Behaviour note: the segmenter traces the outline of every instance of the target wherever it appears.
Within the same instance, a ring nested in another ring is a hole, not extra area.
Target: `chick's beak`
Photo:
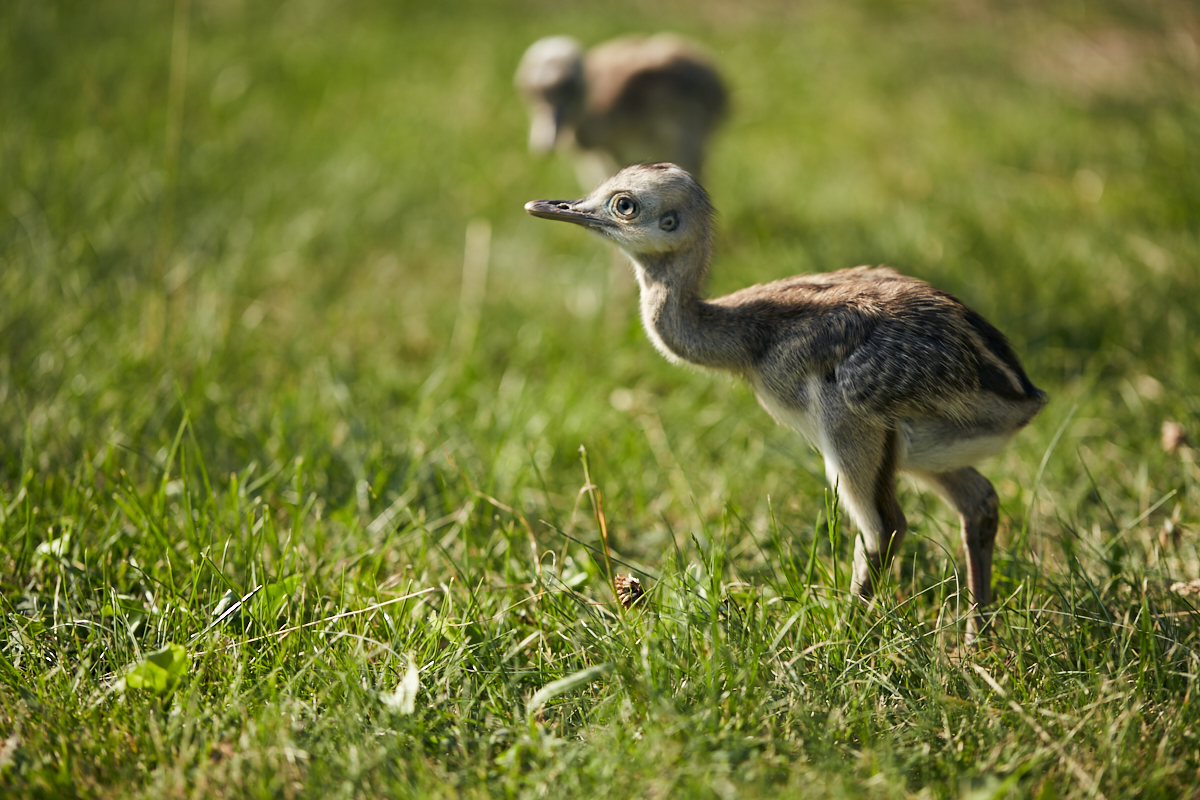
[[[602,229],[612,225],[607,219],[580,207],[583,201],[535,200],[528,202],[525,206],[525,210],[533,216],[546,219],[563,221],[578,224],[585,227]]]

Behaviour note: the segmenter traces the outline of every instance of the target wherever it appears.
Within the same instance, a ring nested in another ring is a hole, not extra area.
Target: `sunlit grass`
[[[174,4],[8,2],[0,10],[0,593],[0,789],[14,796],[680,796],[1184,797],[1200,786],[1196,597],[1170,588],[1199,578],[1197,438],[1200,434],[1199,21],[1190,5],[752,4],[583,5],[539,3],[253,3],[183,0]],[[886,262],[955,293],[1007,331],[1051,406],[985,469],[1002,497],[994,628],[979,651],[962,650],[956,520],[934,498],[901,488],[912,531],[886,589],[871,609],[847,598],[851,537],[834,511],[818,455],[763,413],[746,387],[665,364],[639,330],[632,287],[600,242],[527,218],[524,201],[579,192],[569,163],[530,157],[510,75],[527,43],[563,31],[592,43],[621,32],[667,28],[697,37],[716,54],[734,91],[734,113],[712,152],[709,188],[720,212],[714,291],[807,271]],[[486,292],[478,309],[461,295],[467,239],[486,243]],[[630,612],[613,601],[609,569],[640,575],[648,596]],[[1159,440],[1164,421],[1179,421],[1193,440],[1171,450]]]

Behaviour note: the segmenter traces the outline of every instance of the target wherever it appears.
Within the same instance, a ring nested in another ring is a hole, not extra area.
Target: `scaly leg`
[[[906,531],[906,520],[896,497],[896,477],[898,438],[895,430],[890,430],[843,425],[829,428],[824,454],[829,481],[837,486],[840,500],[857,527],[851,589],[858,596],[868,598],[872,596],[875,586],[897,552]]]
[[[990,481],[973,468],[968,467],[941,473],[914,473],[914,476],[928,484],[960,514],[962,522],[962,537],[967,556],[967,580],[971,601],[970,613],[967,623],[967,644],[973,643],[981,631],[985,622],[981,609],[991,602],[991,571],[995,540],[999,522],[998,497]]]

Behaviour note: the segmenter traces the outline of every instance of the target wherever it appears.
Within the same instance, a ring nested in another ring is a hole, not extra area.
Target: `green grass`
[[[1192,3],[697,3],[107,2],[9,0],[0,12],[0,794],[16,797],[1186,797],[1200,793],[1200,612],[1170,584],[1200,578],[1200,469],[1195,448],[1162,449],[1158,431],[1170,419],[1200,438],[1200,23]],[[525,46],[538,36],[568,31],[591,43],[616,34],[668,28],[699,38],[716,54],[734,90],[735,109],[711,156],[710,190],[722,216],[712,290],[862,263],[888,263],[955,293],[1006,331],[1052,404],[987,470],[1003,499],[995,629],[979,651],[961,651],[955,519],[935,500],[904,489],[912,532],[880,603],[865,611],[846,597],[851,539],[831,509],[819,456],[765,416],[746,387],[667,365],[640,332],[632,288],[599,241],[525,216],[525,200],[578,194],[569,163],[531,158],[510,77]],[[640,574],[649,594],[643,608],[622,614],[609,591],[601,518],[615,569]],[[468,230],[488,251],[487,293],[477,311],[460,289]]]

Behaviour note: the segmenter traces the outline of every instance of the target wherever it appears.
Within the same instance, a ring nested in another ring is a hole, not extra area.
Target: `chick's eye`
[[[633,217],[639,211],[638,203],[628,196],[619,196],[613,200],[612,207],[615,213],[620,216],[626,218]]]

